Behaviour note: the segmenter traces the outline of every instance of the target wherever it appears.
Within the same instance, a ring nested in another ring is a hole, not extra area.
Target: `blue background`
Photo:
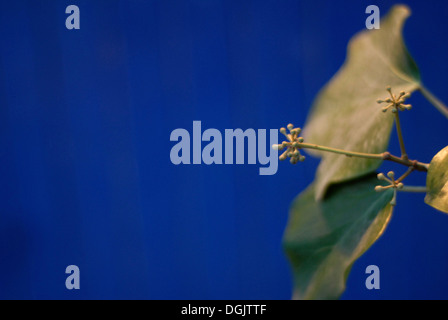
[[[312,181],[319,161],[310,158],[296,167],[280,162],[278,174],[271,176],[258,176],[259,165],[173,165],[170,161],[170,132],[178,127],[191,131],[193,120],[201,120],[203,129],[250,128],[278,128],[290,122],[302,126],[314,96],[344,62],[347,42],[354,33],[364,28],[366,5],[377,4],[384,15],[392,4],[388,1],[243,1],[194,0],[186,1],[100,0],[8,1],[0,0],[0,299],[289,299],[291,295],[291,273],[281,246],[281,238],[287,222],[289,206],[294,197]],[[343,299],[389,299],[448,298],[448,217],[423,204],[423,195],[399,195],[399,205],[385,234],[354,266]],[[447,103],[448,44],[447,33],[448,2],[439,1],[406,1],[414,12],[404,29],[407,44],[420,69],[424,83],[441,99]],[[417,93],[410,100],[415,109],[403,115],[402,123],[409,154],[425,162],[447,144],[447,121]],[[81,291],[68,291],[65,287],[65,268],[73,263],[81,268]],[[371,263],[381,268],[381,290],[370,291],[365,288],[365,269]],[[67,30],[65,8],[71,4],[79,5],[81,13],[81,30]],[[424,174],[415,174],[410,180],[411,184],[424,184]],[[398,153],[398,145],[393,138],[390,151]]]

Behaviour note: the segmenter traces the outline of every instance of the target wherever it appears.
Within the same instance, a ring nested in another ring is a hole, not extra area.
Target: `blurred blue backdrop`
[[[292,288],[290,270],[281,246],[281,238],[287,222],[289,206],[294,197],[312,181],[318,161],[310,158],[298,167],[280,162],[278,174],[271,176],[258,176],[258,165],[173,165],[170,161],[170,132],[178,127],[191,130],[193,120],[201,120],[203,128],[278,128],[290,122],[302,126],[314,96],[344,62],[347,42],[354,33],[364,28],[366,5],[377,4],[384,15],[391,6],[390,1],[265,0],[261,1],[220,0],[130,0],[10,1],[0,0],[0,299],[290,299]],[[423,195],[399,195],[399,205],[385,234],[354,266],[343,299],[391,299],[448,298],[448,217],[423,204]],[[413,13],[405,28],[405,37],[410,51],[420,68],[424,84],[444,101],[448,102],[446,76],[448,69],[447,17],[448,3],[440,1],[406,1]],[[409,154],[426,162],[448,142],[447,121],[419,95],[410,98],[415,109],[404,114],[402,123]],[[365,268],[370,264],[379,265],[381,272],[381,290],[370,291],[365,288]],[[81,290],[68,291],[65,287],[65,268],[73,263],[81,269]],[[81,30],[67,30],[65,8],[71,4],[79,5],[81,15]],[[424,184],[424,175],[416,174],[410,181],[416,184]],[[391,151],[397,153],[399,145],[392,139]]]

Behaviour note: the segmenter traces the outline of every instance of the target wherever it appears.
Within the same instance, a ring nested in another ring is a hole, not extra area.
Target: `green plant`
[[[448,146],[440,151],[429,164],[410,158],[406,151],[404,138],[401,131],[400,112],[411,110],[411,105],[404,103],[414,91],[418,91],[444,115],[448,118],[448,109],[423,86],[418,69],[405,47],[402,37],[402,28],[410,13],[406,6],[396,5],[381,22],[381,29],[361,32],[353,37],[349,44],[347,60],[338,72],[316,97],[301,138],[301,129],[290,124],[281,130],[287,140],[273,147],[282,151],[280,160],[290,159],[292,165],[305,160],[300,151],[305,148],[308,153],[322,158],[312,185],[295,199],[292,205],[289,222],[284,237],[284,247],[292,266],[294,275],[294,299],[336,299],[344,292],[347,277],[353,264],[383,233],[391,217],[393,209],[397,203],[397,192],[427,192],[425,203],[448,214]],[[403,165],[406,169],[397,178],[394,172],[376,174],[376,170],[385,160]],[[427,172],[427,184],[423,187],[405,185],[405,179],[415,171]],[[394,124],[401,150],[401,156],[393,155],[386,151]],[[385,94],[385,85],[389,96],[376,100]]]

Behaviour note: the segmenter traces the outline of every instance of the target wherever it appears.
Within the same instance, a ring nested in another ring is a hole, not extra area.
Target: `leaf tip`
[[[408,17],[412,14],[410,7],[405,4],[397,4],[392,7],[391,12],[392,13],[400,14],[404,19]]]

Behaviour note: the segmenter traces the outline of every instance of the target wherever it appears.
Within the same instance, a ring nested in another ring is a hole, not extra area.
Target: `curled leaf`
[[[321,91],[314,102],[304,130],[304,137],[308,142],[340,149],[369,153],[383,153],[387,148],[393,124],[393,116],[389,113],[383,113],[376,100],[384,96],[386,86],[390,85],[395,92],[405,91],[412,92],[420,87],[420,76],[416,65],[405,47],[402,36],[402,30],[405,22],[410,14],[410,10],[406,6],[398,5],[393,7],[387,15],[381,22],[381,28],[377,30],[366,30],[359,33],[352,38],[348,47],[347,59],[339,71]],[[317,173],[315,185],[315,193],[316,199],[322,199],[329,185],[362,176],[377,169],[382,160],[351,158],[333,154],[310,151],[311,154],[323,157]]]
[[[443,212],[448,213],[448,146],[437,153],[437,154],[432,160],[430,164],[428,169],[427,180],[427,194],[425,198],[425,203]]]

